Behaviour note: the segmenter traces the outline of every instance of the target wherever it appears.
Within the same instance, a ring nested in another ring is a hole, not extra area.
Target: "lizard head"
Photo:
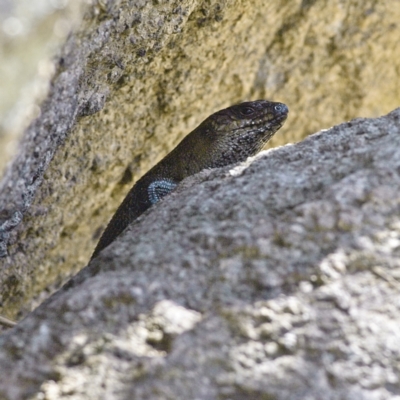
[[[248,157],[255,155],[284,123],[288,114],[288,108],[285,104],[263,100],[241,103],[219,111],[209,117],[201,124],[203,133],[207,139],[213,141],[213,146],[212,163],[212,167],[219,167],[243,161]]]

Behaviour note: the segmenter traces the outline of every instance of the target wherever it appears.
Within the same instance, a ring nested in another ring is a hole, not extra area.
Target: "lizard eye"
[[[251,115],[254,111],[255,110],[251,107],[244,107],[240,109],[241,114],[247,116]]]

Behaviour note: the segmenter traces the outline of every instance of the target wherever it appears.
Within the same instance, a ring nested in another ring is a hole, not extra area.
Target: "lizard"
[[[92,255],[91,260],[116,239],[126,227],[149,208],[160,201],[163,197],[173,191],[182,180],[203,170],[226,166],[244,161],[259,152],[286,120],[288,113],[288,108],[285,104],[263,100],[258,100],[237,104],[212,114],[190,133],[164,158],[137,181],[128,193],[108,224],[99,241]]]

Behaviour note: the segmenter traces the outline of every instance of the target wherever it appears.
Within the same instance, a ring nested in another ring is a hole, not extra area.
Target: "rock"
[[[55,67],[53,59],[59,48],[65,41],[70,31],[79,26],[86,1],[82,0],[69,1],[65,0],[59,0],[32,2],[24,0],[3,0],[0,5],[0,51],[1,55],[0,72],[0,178],[2,177],[5,167],[17,150],[18,144],[22,134],[32,120],[40,115],[40,104],[46,96]]]
[[[213,1],[102,1],[88,5],[79,29],[70,35],[54,62],[54,74],[47,97],[41,106],[40,115],[26,131],[14,161],[4,174],[0,187],[0,284],[0,312],[11,319],[23,316],[87,263],[102,230],[134,181],[172,149],[178,141],[209,115],[219,109],[245,99],[265,98],[285,102],[291,110],[290,119],[277,137],[280,143],[298,139],[323,127],[360,115],[373,116],[387,112],[399,103],[399,90],[397,49],[399,10],[394,0],[372,5],[354,0],[345,6],[336,2],[289,1],[284,5],[255,0],[251,2]]]
[[[400,237],[400,108],[383,117],[375,119],[357,119],[311,136],[299,143],[270,150],[238,167],[206,171],[185,181],[180,188],[142,216],[61,290],[47,300],[17,326],[0,336],[0,393],[7,399],[37,398],[178,399],[372,399],[394,399],[400,391],[399,371]]]

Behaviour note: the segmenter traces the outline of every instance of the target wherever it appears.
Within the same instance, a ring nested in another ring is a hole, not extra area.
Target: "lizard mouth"
[[[267,121],[260,121],[260,123],[256,125],[253,125],[254,130],[250,128],[252,128],[250,125],[246,127],[251,130],[249,131],[255,133],[260,133],[264,132],[272,127],[276,128],[273,133],[274,133],[282,126],[284,122],[287,118],[287,113],[282,113],[284,114],[279,115],[272,119]],[[230,130],[233,132],[241,131],[245,128],[241,127],[238,127]]]
[[[277,130],[282,126],[284,122],[287,118],[287,113],[279,115],[263,124],[259,127],[262,129],[264,128],[265,130],[270,128],[273,127]]]
[[[268,125],[276,127],[280,127],[276,129],[279,129],[283,124],[287,118],[288,115],[287,112],[276,117],[270,121]]]
[[[288,115],[288,111],[287,107],[283,109],[280,114],[279,114],[271,121],[279,121],[277,122],[285,121],[287,119]]]
[[[260,141],[261,147],[268,142],[271,137],[275,135],[276,132],[282,127],[284,123],[287,118],[287,112],[286,112],[279,115],[272,119],[261,124],[249,134],[249,138],[251,136],[256,140]]]

